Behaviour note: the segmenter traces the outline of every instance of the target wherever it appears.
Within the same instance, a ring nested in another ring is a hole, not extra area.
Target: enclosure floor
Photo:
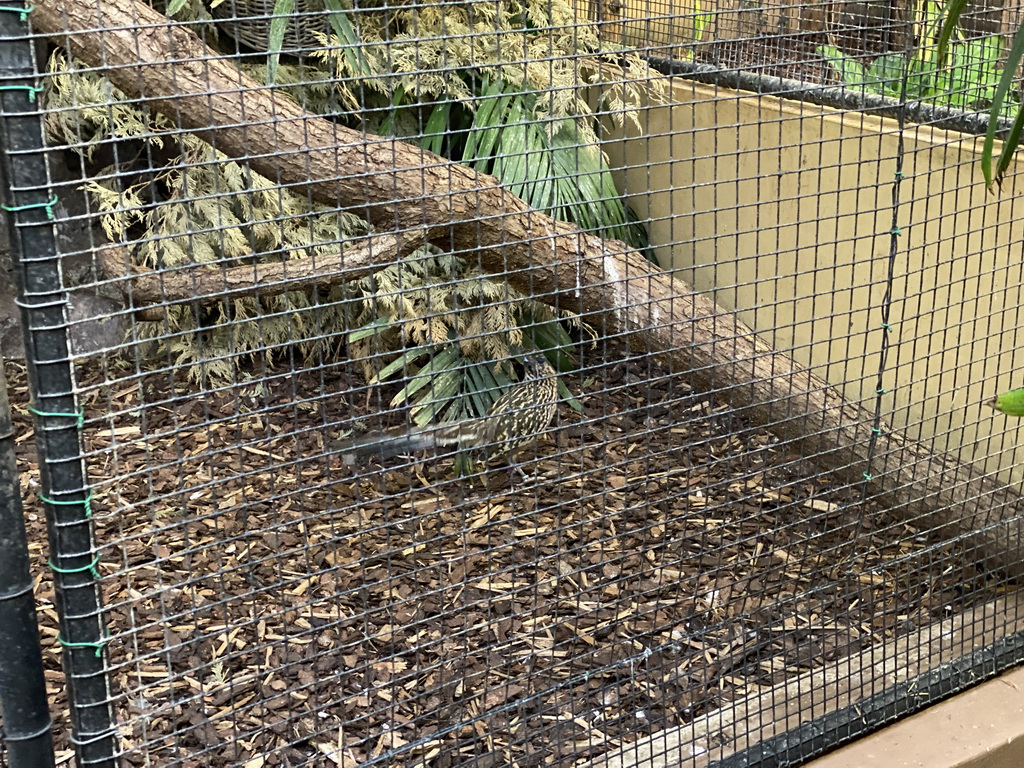
[[[116,705],[126,764],[201,766],[355,765],[502,766],[563,765],[692,718],[840,656],[880,643],[987,598],[980,576],[972,583],[928,537],[862,500],[862,488],[838,488],[792,451],[648,359],[633,359],[624,348],[568,385],[583,397],[585,418],[563,405],[558,428],[525,469],[534,479],[524,484],[500,466],[472,478],[452,478],[449,461],[390,463],[388,472],[355,478],[329,446],[353,422],[376,428],[372,401],[342,394],[354,383],[340,373],[279,371],[280,375],[197,398],[193,388],[152,377],[142,383],[104,382],[98,366],[81,370],[82,399],[89,419],[115,412],[86,435]],[[57,742],[67,758],[69,721],[62,673],[24,370],[7,364]]]

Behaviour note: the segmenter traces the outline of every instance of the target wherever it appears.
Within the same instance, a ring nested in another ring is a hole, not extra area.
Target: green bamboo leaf
[[[494,378],[490,360],[485,362],[472,364],[467,368],[471,382],[468,393],[472,400],[476,416],[482,416],[488,413],[495,400],[500,396],[502,389]]]
[[[403,391],[406,395],[401,401],[407,401],[415,399],[418,408],[429,406],[436,407],[448,402],[460,392],[464,377],[462,366],[456,366],[445,370],[435,371],[433,375],[425,379],[430,386],[422,391],[419,397],[413,398],[412,393],[407,391],[411,388],[407,386]]]
[[[838,48],[830,45],[822,45],[817,48],[818,54],[839,74],[840,78],[846,85],[854,87],[864,87],[869,80],[868,69],[864,66],[849,57]]]
[[[456,369],[438,375],[431,390],[411,409],[411,417],[418,426],[423,426],[445,420],[446,413],[458,412],[457,408],[451,408],[456,404],[454,400],[459,393],[464,379],[464,370]]]
[[[480,162],[488,166],[498,140],[507,101],[502,92],[502,81],[485,77],[479,94],[480,100],[470,130],[463,159],[466,162]]]
[[[1002,75],[993,95],[987,131],[981,159],[983,173],[989,190],[995,184],[1001,182],[1003,175],[1008,168],[1024,127],[1024,104],[1018,106],[1018,113],[1010,132],[1005,139],[996,171],[992,170],[992,157],[999,119],[1002,113],[1003,105],[1013,86],[1016,71],[1024,55],[1024,23],[1018,29],[1014,37],[1004,65]]]
[[[576,411],[582,413],[583,408],[580,402],[571,392],[562,380],[559,378],[557,383],[560,396],[565,401]]]
[[[347,342],[351,343],[378,335],[385,330],[390,327],[391,323],[388,319],[379,318],[367,325],[353,331],[347,334]]]
[[[343,46],[344,54],[351,70],[354,74],[364,78],[371,78],[375,76],[373,69],[362,53],[361,42],[357,33],[349,20],[347,11],[343,8],[338,0],[324,0],[325,6],[328,11],[328,21],[335,35]]]
[[[423,149],[438,155],[442,154],[450,120],[452,102],[447,101],[436,104],[430,114],[424,128]]]
[[[456,344],[445,348],[435,355],[411,378],[409,382],[392,400],[391,405],[397,405],[411,398],[414,394],[435,381],[436,377],[457,367],[461,364],[461,352]]]
[[[950,41],[954,33],[961,14],[970,0],[950,0],[945,10],[945,18],[937,40],[936,60],[940,65],[944,64]]]
[[[427,347],[418,347],[405,352],[389,364],[379,371],[370,383],[378,383],[386,380],[395,374],[401,371],[405,371],[417,359],[429,353],[430,349]]]
[[[267,78],[268,84],[272,84],[275,80],[277,70],[279,66],[280,53],[283,47],[284,38],[289,25],[292,21],[295,0],[275,0],[273,11],[273,17],[270,23],[268,35],[268,51],[270,55],[268,59],[267,70]]]
[[[1003,147],[994,176],[996,185],[1001,183],[1006,171],[1012,162],[1024,128],[1024,103],[1018,107],[1018,112],[1014,121],[1004,140]],[[990,122],[995,119],[990,117]]]
[[[573,367],[570,357],[565,350],[572,345],[572,340],[559,321],[551,321],[529,326],[523,329],[533,342],[533,347],[544,350],[549,358],[553,352],[555,356],[555,365],[556,369],[563,372],[569,370]]]

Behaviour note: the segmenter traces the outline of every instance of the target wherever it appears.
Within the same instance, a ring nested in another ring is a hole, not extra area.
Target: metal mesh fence
[[[943,69],[933,59],[937,9],[908,3],[435,2],[42,0],[25,17],[1,8],[5,33],[32,55],[4,72],[5,171],[28,366],[8,364],[58,754],[83,766],[574,766],[795,764],[1024,660],[1015,578],[1021,573],[1016,425],[983,402],[1012,386],[1019,345],[1023,215],[1011,168],[1000,195],[985,194],[975,148],[1019,7],[972,5]]]

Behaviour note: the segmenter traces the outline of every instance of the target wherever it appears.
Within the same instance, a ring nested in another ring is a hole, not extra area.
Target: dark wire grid
[[[304,576],[286,573],[283,559],[273,555],[250,561],[246,565],[229,567],[222,561],[221,576],[229,576],[234,572],[249,570],[254,574],[260,565],[270,566],[275,575],[269,584],[254,589],[245,597],[256,608],[267,605],[261,601],[275,592],[301,586],[303,578],[329,573],[331,569],[312,564],[312,547],[299,545],[297,549],[306,555]],[[202,457],[213,460],[222,455],[236,453],[239,461],[237,472],[242,480],[249,475],[256,476],[264,472],[281,473],[292,465],[299,467],[304,463],[302,458],[268,461],[267,466],[249,470],[252,455],[243,450],[233,451],[236,446],[259,450],[260,441],[258,437],[243,436],[239,427],[235,447],[205,450]],[[207,521],[216,526],[230,512],[243,513],[285,503],[292,497],[300,498],[305,491],[316,490],[312,486],[292,492],[286,489],[278,489],[272,482],[269,496],[249,498],[240,501],[223,501],[227,506],[213,508],[213,512],[189,519],[201,523]],[[171,501],[176,497],[186,497],[186,492],[193,493],[207,491],[214,495],[214,501],[221,501],[217,494],[221,483],[215,478],[202,482],[196,482],[196,478],[189,473],[188,464],[180,460],[170,462],[168,469],[180,468],[177,480],[181,491],[159,492],[146,500],[150,504]],[[212,437],[216,427],[229,425],[240,420],[242,413],[239,407],[240,400],[236,398],[228,412],[217,412],[208,401],[209,396],[215,394],[215,388],[204,386],[201,392],[201,421],[197,430],[205,429],[208,437]],[[599,375],[601,379],[592,391],[592,395],[603,399],[603,417],[631,412],[611,409],[618,407],[610,399],[613,393],[628,391],[628,386],[611,384],[611,372],[604,366]],[[293,409],[297,423],[297,406],[305,402],[323,402],[331,398],[327,393],[309,397],[300,393],[297,376],[271,374],[266,367],[258,369],[260,381],[270,383],[276,378],[291,386]],[[360,551],[360,559],[370,562],[381,561],[387,570],[398,565],[391,558],[401,547],[396,536],[393,544],[389,538],[382,552]],[[614,489],[609,484],[607,471],[623,467],[626,461],[610,458],[605,467],[606,476],[602,478],[598,488],[588,496],[581,494],[574,501],[579,502],[607,498]],[[663,650],[659,648],[648,648],[632,656],[605,664],[598,671],[622,670],[625,676],[633,676],[633,667],[639,659],[649,658],[648,654]],[[533,596],[535,602],[542,606],[546,597],[539,591],[546,586],[546,581],[538,580],[529,587],[519,587],[508,594],[514,597],[524,594]],[[160,404],[179,409],[187,404],[188,398],[171,396],[157,401],[145,401],[140,414],[143,418],[148,410]],[[354,618],[364,620],[364,635],[368,640],[379,639],[381,634],[370,624],[370,617],[374,610],[368,607]],[[472,715],[443,729],[436,731],[438,735],[455,732],[473,724],[483,722],[483,715]],[[213,606],[224,624],[229,622],[228,605],[234,596],[226,594],[226,587],[221,588],[225,590]],[[148,626],[142,618],[136,629],[158,628],[166,619],[186,619],[186,614],[177,614],[168,606],[162,613],[161,619]],[[242,545],[247,537],[224,530],[219,533],[218,544],[227,547]],[[429,592],[421,595],[407,596],[395,600],[388,608],[396,611],[432,596]],[[172,386],[184,373],[184,367],[168,357],[164,370],[171,379]],[[247,410],[247,414],[273,414],[274,407],[268,394],[255,397],[260,404],[255,411]],[[313,631],[295,625],[284,641],[301,641],[315,636]],[[581,610],[584,591],[578,591],[572,605],[576,621],[587,617],[589,608]],[[386,521],[375,521],[362,529],[361,533],[380,531],[390,534],[391,525]],[[272,618],[276,615],[287,615],[295,609],[314,605],[319,601],[309,601],[279,609],[279,614],[267,613],[262,618]],[[577,673],[550,690],[557,692],[561,688],[568,688],[571,683],[578,683],[587,680],[587,673]],[[187,418],[175,415],[173,434],[189,430],[191,426]],[[107,574],[107,579],[112,581],[119,575],[129,575],[140,566],[124,563],[118,572]],[[641,358],[641,365],[630,367],[633,373],[646,371],[649,375],[654,361],[649,357]],[[574,468],[573,473],[559,476],[564,482],[586,477],[594,473]],[[205,680],[217,676],[212,663],[203,661],[199,668]],[[559,550],[570,547],[569,529],[559,528],[560,541]],[[283,520],[266,525],[266,531],[272,534],[277,530],[287,530],[289,522]],[[238,391],[240,395],[247,382],[237,380],[221,389],[225,392]],[[574,571],[547,579],[555,582],[564,581],[574,577],[580,578],[579,573]],[[649,466],[671,453],[667,451],[663,457],[654,451],[644,457]],[[289,357],[285,366],[289,372],[298,373],[299,364],[295,358]],[[113,522],[127,507],[106,511],[102,514]],[[646,522],[637,524],[639,532],[649,536],[655,524]],[[612,358],[616,353],[606,342],[598,358]],[[194,546],[186,546],[181,553],[186,555],[203,550],[206,546],[198,543]],[[228,662],[246,655],[242,651],[231,650],[222,660]],[[458,640],[468,637],[472,627],[466,625],[451,639]],[[466,504],[454,509],[464,514],[467,521],[472,520],[470,504]],[[494,551],[511,545],[496,537],[489,548]],[[506,575],[511,569],[497,570],[489,565],[488,573],[492,578]],[[460,744],[470,745],[478,738],[470,734],[460,735]],[[232,693],[231,703],[237,708],[256,706],[243,702]],[[472,605],[491,611],[492,600],[482,599]],[[407,487],[391,494],[396,501],[411,489],[412,477]],[[526,694],[521,701],[525,706],[538,700],[538,694]],[[755,223],[748,231],[756,232],[771,225],[769,221]],[[291,722],[299,719],[299,710],[289,707],[287,719]],[[492,711],[499,713],[510,711],[519,705],[503,704]],[[682,491],[676,494],[668,493],[660,501],[670,502],[684,495]],[[652,439],[653,429],[635,436],[644,440]],[[317,372],[322,387],[325,382],[325,366]],[[603,548],[609,545],[613,538],[610,534],[599,542]],[[687,446],[691,451],[701,448],[702,441],[698,440]],[[755,470],[751,464],[740,477],[753,476]],[[546,507],[542,505],[537,511],[554,510],[560,508],[555,503]],[[386,402],[382,397],[378,403],[378,411],[387,411]],[[260,644],[255,650],[265,650],[278,640]],[[121,378],[116,372],[113,383],[129,382],[129,377]],[[155,530],[174,530],[178,525],[172,523]],[[300,694],[312,684],[303,684],[294,689]],[[748,282],[756,288],[759,283],[755,274]],[[407,745],[406,749],[393,757],[409,753],[414,745]],[[235,732],[232,737],[242,739],[250,734]],[[331,423],[324,410],[320,423]],[[92,453],[97,459],[105,453],[101,448]],[[270,312],[261,314],[260,320],[272,319]],[[358,671],[366,673],[370,665],[359,665]],[[683,403],[687,402],[688,392],[676,399]],[[293,435],[307,428],[295,426],[292,430]],[[724,213],[730,211],[726,205],[715,206]],[[338,535],[337,547],[344,544],[344,536]],[[419,644],[415,650],[416,655],[427,649]],[[399,677],[396,682],[412,681],[412,677]],[[430,662],[423,661],[423,669],[430,672]],[[180,458],[183,453],[183,447],[180,443],[176,452]],[[487,623],[495,623],[495,617],[488,613]],[[202,583],[202,576],[196,575],[192,582]],[[169,657],[176,648],[167,648],[164,652]],[[726,416],[727,424],[736,424],[732,417]],[[327,515],[333,515],[342,510],[326,510]],[[488,526],[487,536],[498,535]],[[270,697],[286,698],[287,694],[280,693]],[[280,317],[287,315],[287,309],[276,313]],[[530,519],[529,514],[520,514],[525,522]],[[622,513],[619,511],[609,511],[609,517]],[[140,369],[137,375],[141,385],[143,374]],[[159,463],[155,462],[151,469],[161,469]],[[112,549],[128,539],[111,544]],[[658,545],[651,543],[649,551],[656,549]],[[715,548],[709,547],[708,552],[714,556]],[[528,493],[536,495],[536,490],[526,489]],[[474,653],[481,653],[484,649],[472,649]],[[324,701],[324,709],[333,702]],[[671,383],[672,377],[661,376]],[[101,421],[97,419],[93,422],[99,427]],[[378,396],[379,390],[373,389],[374,394]],[[422,543],[429,544],[433,540],[429,539]],[[813,567],[808,573],[817,573]],[[307,314],[316,315],[315,309]],[[533,540],[527,536],[526,544]],[[321,655],[327,655],[330,651],[323,651]],[[438,483],[440,489],[446,484]],[[420,740],[429,742],[429,737]],[[148,428],[142,433],[149,434]],[[188,581],[183,586],[190,586]],[[539,629],[534,634],[541,634]]]

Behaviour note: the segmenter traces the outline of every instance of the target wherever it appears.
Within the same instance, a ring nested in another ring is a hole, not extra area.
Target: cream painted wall
[[[892,222],[892,191],[899,137],[895,122],[868,116],[842,115],[834,110],[679,81],[672,88],[671,103],[642,113],[643,130],[612,128],[607,150],[621,188],[640,217],[652,217],[651,233],[662,263],[725,307],[738,309],[744,320],[788,353],[843,389],[848,397],[874,409]],[[1024,480],[1021,422],[999,415],[983,404],[998,392],[1024,385],[1024,312],[1021,307],[1024,278],[1024,202],[1015,196],[1012,178],[997,195],[986,193],[977,161],[981,141],[910,125],[904,133],[905,160],[897,221],[900,228],[892,287],[890,352],[883,379],[890,392],[882,397],[886,417],[913,435],[974,460],[1016,482]]]

